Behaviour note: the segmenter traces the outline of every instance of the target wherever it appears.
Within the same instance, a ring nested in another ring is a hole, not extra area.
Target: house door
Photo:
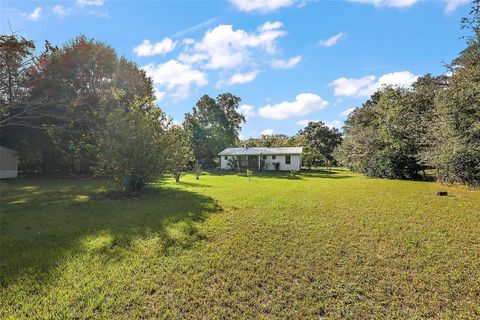
[[[258,157],[256,156],[248,156],[248,167],[251,169],[258,169]]]

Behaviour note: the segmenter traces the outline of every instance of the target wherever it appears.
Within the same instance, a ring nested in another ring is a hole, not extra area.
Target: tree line
[[[434,76],[428,74],[417,79],[411,88],[385,87],[376,92],[364,103],[350,114],[345,123],[342,144],[335,150],[335,158],[343,165],[372,177],[415,180],[425,178],[429,171],[433,171],[439,181],[450,183],[458,183],[480,187],[480,1],[476,0],[473,5],[470,18],[463,18],[462,27],[472,31],[472,35],[467,38],[467,46],[452,62],[447,65],[448,71],[446,75]]]

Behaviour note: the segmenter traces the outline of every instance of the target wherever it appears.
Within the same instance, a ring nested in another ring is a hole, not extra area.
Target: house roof
[[[251,148],[227,148],[218,154],[221,156],[234,155],[279,155],[286,154],[284,155],[293,154],[301,154],[304,147],[280,147],[276,148],[256,147]]]

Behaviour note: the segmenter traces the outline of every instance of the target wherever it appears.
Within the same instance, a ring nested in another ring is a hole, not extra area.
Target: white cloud
[[[305,127],[311,122],[318,122],[322,120],[316,119],[310,120],[306,119],[295,122],[297,125]],[[336,120],[328,122],[324,122],[327,127],[332,128],[340,128],[340,121]]]
[[[238,111],[247,119],[256,116],[255,110],[254,106],[244,104],[240,106],[239,105]]]
[[[274,54],[276,50],[276,40],[287,33],[280,28],[284,25],[280,22],[266,22],[255,31],[250,33],[241,29],[234,30],[232,25],[220,25],[206,32],[202,40],[194,43],[190,41],[184,53],[179,56],[179,60],[190,63],[206,62],[205,67],[211,69],[231,69],[246,65],[252,62],[251,56],[258,56],[261,52],[265,52],[269,54]]]
[[[160,41],[152,44],[150,41],[145,39],[140,45],[137,46],[132,50],[136,53],[137,57],[148,56],[163,54],[173,51],[177,43],[177,42],[167,37]]]
[[[165,63],[156,65],[153,63],[146,65],[142,68],[147,72],[148,75],[152,77],[154,84],[165,87],[171,97],[177,101],[187,97],[190,93],[190,90],[193,85],[200,87],[208,84],[206,73],[193,69],[191,65],[183,64],[176,60],[170,60]]]
[[[41,7],[37,7],[30,13],[24,13],[23,15],[26,19],[34,21],[38,21],[41,17],[42,8]]]
[[[343,116],[347,116],[355,110],[357,108],[349,108],[349,109],[342,111],[339,115]]]
[[[64,17],[68,15],[71,11],[71,9],[65,8],[63,6],[59,5],[55,5],[52,9],[52,12],[59,17]]]
[[[161,91],[156,86],[154,89],[155,101],[160,101],[165,97],[166,93]]]
[[[297,65],[301,60],[301,56],[295,56],[286,60],[282,60],[280,59],[272,61],[271,65],[273,68],[280,69],[288,69],[293,67]]]
[[[400,72],[395,72],[382,75],[377,81],[375,75],[368,75],[358,79],[342,77],[333,81],[330,85],[334,86],[334,94],[338,96],[363,97],[367,97],[371,95],[381,87],[390,85],[395,86],[410,86],[419,77],[408,71],[404,71]]]
[[[444,12],[448,14],[454,11],[460,6],[470,3],[470,0],[446,0],[447,4]]]
[[[274,133],[274,129],[266,129],[262,131],[261,134],[262,135],[273,135]]]
[[[340,121],[336,120],[332,120],[334,121],[327,122],[325,123],[328,127],[332,129],[332,128],[336,128],[339,129],[340,127]]]
[[[235,74],[227,80],[221,80],[217,82],[217,86],[240,84],[242,84],[254,81],[258,73],[258,71],[250,71],[252,72],[242,73],[237,73]]]
[[[247,12],[259,12],[264,13],[276,10],[283,7],[287,7],[292,5],[296,2],[292,0],[230,0],[239,10]]]
[[[342,32],[332,36],[327,39],[321,40],[319,42],[320,45],[326,47],[330,47],[334,46],[337,42],[345,36],[346,35]]]
[[[81,6],[102,6],[104,4],[105,0],[77,0],[76,3]]]
[[[408,7],[414,5],[419,0],[350,0],[351,2],[355,2],[374,5],[376,7],[384,7],[401,8]]]
[[[302,93],[297,95],[295,101],[284,101],[280,103],[272,105],[269,104],[259,109],[259,115],[264,118],[267,118],[277,120],[281,120],[289,118],[295,116],[299,116],[306,115],[313,112],[318,111],[324,108],[328,105],[328,102],[324,100],[319,96],[315,94],[309,93]]]
[[[296,122],[297,125],[305,127],[309,124],[308,123],[312,122],[316,122],[321,121],[317,119],[313,120],[303,119],[305,120],[300,120]]]

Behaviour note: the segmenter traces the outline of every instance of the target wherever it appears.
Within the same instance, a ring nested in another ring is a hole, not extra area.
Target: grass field
[[[431,182],[412,182],[371,179],[346,171],[333,170],[300,174],[297,179],[289,179],[287,174],[255,174],[251,179],[233,174],[207,173],[198,181],[188,174],[179,185],[170,180],[152,187],[139,197],[127,200],[108,200],[101,196],[101,182],[89,179],[23,179],[1,182],[1,239],[0,318],[84,319],[91,318],[124,319],[149,318],[296,318],[361,319],[370,318],[458,318],[471,319],[480,317],[480,192],[460,187],[447,187]],[[450,197],[436,197],[437,190],[448,190]]]

